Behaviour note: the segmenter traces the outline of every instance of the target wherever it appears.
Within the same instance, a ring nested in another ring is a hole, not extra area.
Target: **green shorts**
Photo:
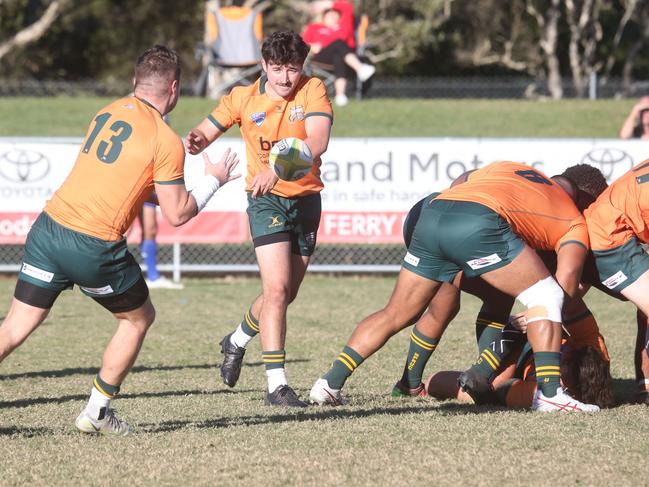
[[[403,236],[406,247],[410,245],[415,227],[419,219],[423,205],[428,201],[429,202],[440,194],[439,192],[434,192],[418,201],[409,211],[404,221],[403,228]]]
[[[321,197],[319,193],[296,198],[285,198],[270,193],[254,199],[247,192],[248,206],[247,211],[252,239],[255,247],[285,241],[291,241],[291,252],[296,255],[309,256],[314,253],[321,214]]]
[[[452,282],[458,272],[463,271],[467,277],[474,277],[507,265],[521,252],[525,245],[524,241],[514,233],[509,223],[498,214],[487,207],[476,203],[435,199],[424,203],[403,263],[403,267],[425,278],[442,282]]]
[[[38,217],[27,236],[23,261],[18,278],[36,286],[58,291],[78,285],[84,294],[94,298],[99,298],[123,294],[138,282],[142,276],[140,267],[128,250],[125,238],[118,241],[105,241],[67,228],[59,224],[43,211]]]
[[[598,274],[601,282],[605,287],[614,292],[618,293],[628,286],[633,283],[643,274],[649,270],[649,256],[644,249],[641,242],[635,237],[622,245],[606,251],[593,251]]]

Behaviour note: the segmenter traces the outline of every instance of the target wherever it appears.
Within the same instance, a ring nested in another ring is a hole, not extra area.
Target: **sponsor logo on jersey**
[[[82,287],[80,286],[81,289],[87,292],[92,294],[103,295],[109,294],[114,292],[112,287],[110,285],[106,285],[106,286],[98,288]]]
[[[281,139],[270,141],[263,139],[260,135],[259,140],[259,145],[261,150],[264,151],[270,151],[275,144],[281,140]]]
[[[495,253],[488,256],[467,261],[467,263],[471,269],[476,270],[493,265],[502,261],[502,259]]]
[[[259,127],[264,123],[266,117],[266,113],[264,112],[255,112],[250,115],[251,120]]]
[[[289,121],[290,123],[294,123],[298,121],[301,121],[305,119],[304,107],[300,105],[296,105],[298,106],[292,107],[290,108]]]
[[[622,271],[618,271],[618,272],[611,276],[601,283],[609,289],[613,289],[628,279],[628,278]]]
[[[22,273],[38,280],[46,282],[52,282],[54,274],[26,263],[23,263],[21,270]]]
[[[421,259],[413,255],[409,252],[407,252],[404,258],[404,261],[415,267],[417,267]]]

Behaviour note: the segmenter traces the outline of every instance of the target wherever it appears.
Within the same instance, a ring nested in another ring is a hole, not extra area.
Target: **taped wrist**
[[[200,212],[218,189],[220,185],[219,181],[214,175],[207,175],[203,176],[196,186],[190,191],[195,200],[197,207],[197,212]]]

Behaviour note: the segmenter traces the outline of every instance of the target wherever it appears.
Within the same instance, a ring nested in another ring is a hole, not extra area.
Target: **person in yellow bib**
[[[255,300],[239,326],[221,340],[221,352],[225,355],[220,370],[224,383],[233,388],[239,377],[246,346],[253,337],[261,333],[262,357],[265,365],[268,382],[267,404],[291,407],[306,407],[288,384],[285,369],[285,343],[287,307],[296,297],[315,247],[321,212],[320,192],[323,188],[320,172],[321,156],[327,149],[333,117],[331,105],[323,81],[303,75],[303,65],[310,48],[297,33],[288,31],[279,31],[270,35],[262,45],[262,66],[264,73],[252,86],[234,88],[231,93],[223,97],[215,110],[188,134],[185,143],[187,151],[192,154],[200,153],[233,125],[238,124],[246,144],[247,160],[246,187],[250,228],[261,277],[262,293]],[[280,180],[269,165],[269,152],[274,144],[287,136],[303,139],[313,155],[314,162],[311,172],[297,181]]]
[[[146,334],[156,315],[139,266],[127,248],[124,235],[154,188],[164,217],[173,226],[182,225],[200,212],[219,187],[238,176],[231,173],[238,163],[237,155],[227,150],[217,165],[204,156],[205,174],[192,191],[187,191],[184,182],[184,148],[181,140],[163,120],[163,116],[174,108],[179,97],[180,61],[175,51],[163,46],[153,46],[140,56],[135,64],[134,95],[122,98],[101,109],[90,124],[76,161],[68,177],[48,202],[27,236],[23,260],[10,309],[0,328],[0,362],[28,337],[45,319],[61,291],[77,284],[83,292],[112,313],[119,322],[117,330],[107,346],[87,404],[74,423],[80,432],[113,435],[126,435],[132,431],[131,425],[117,417],[110,404],[135,361]]]

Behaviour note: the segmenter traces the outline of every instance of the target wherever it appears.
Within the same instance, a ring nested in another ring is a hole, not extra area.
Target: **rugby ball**
[[[313,159],[312,154],[308,146],[303,140],[298,138],[289,137],[280,140],[272,147],[269,156],[269,163],[278,177],[283,180],[288,181],[296,181],[306,176],[311,170],[313,163]]]

